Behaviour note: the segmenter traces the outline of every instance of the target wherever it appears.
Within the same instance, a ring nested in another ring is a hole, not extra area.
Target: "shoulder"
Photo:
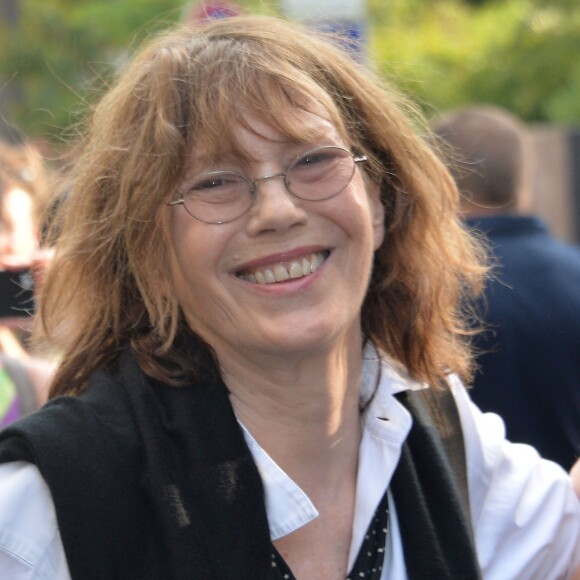
[[[77,397],[65,396],[54,399],[37,412],[11,425],[0,432],[0,476],[4,476],[11,465],[28,465],[27,471],[35,473],[32,477],[26,476],[26,498],[12,494],[5,502],[28,502],[29,494],[38,504],[36,511],[44,525],[44,516],[48,513],[48,521],[54,521],[56,511],[60,538],[74,560],[68,565],[84,571],[86,554],[92,549],[108,554],[108,563],[115,560],[128,541],[141,536],[140,524],[145,508],[142,486],[144,455],[142,425],[136,417],[149,402],[148,395],[139,392],[150,387],[148,381],[136,372],[125,373],[121,371],[113,373],[98,372],[92,377],[88,389]],[[13,518],[23,530],[24,541],[28,543],[27,517],[13,512]],[[138,528],[128,537],[124,531],[133,527]],[[62,580],[60,576],[47,575],[47,579]],[[8,484],[0,480],[0,488]]]
[[[140,459],[140,442],[138,429],[133,418],[132,404],[127,393],[129,386],[122,373],[97,372],[92,378],[86,391],[78,396],[65,396],[56,398],[34,413],[12,424],[0,432],[0,464],[15,461],[25,461],[35,464],[52,489],[74,493],[76,497],[81,498],[89,495],[90,489],[102,488],[102,490],[114,489],[119,477],[130,478],[133,469],[137,472]],[[90,480],[94,485],[89,488],[83,484]],[[138,388],[136,381],[130,387]]]
[[[502,216],[488,219],[491,225],[487,233],[495,248],[499,253],[501,258],[515,264],[539,263],[548,265],[552,264],[552,268],[557,268],[562,264],[566,264],[573,268],[576,273],[580,271],[580,248],[564,241],[552,235],[547,226],[540,218],[533,216]],[[483,230],[485,230],[486,219],[481,221]]]
[[[69,578],[68,570],[56,521],[55,511],[47,485],[34,465],[23,462],[15,462],[0,465],[0,568],[5,576],[14,580],[34,578],[50,580],[64,580]]]
[[[56,398],[34,413],[12,424],[0,433],[0,462],[18,459],[31,460],[25,449],[36,450],[51,454],[73,454],[81,449],[84,444],[90,443],[93,448],[103,443],[101,438],[109,431],[121,431],[129,434],[128,413],[122,392],[111,389],[100,389],[90,394],[78,396],[65,396]],[[7,448],[13,448],[16,455],[12,456],[12,452],[8,452]],[[17,446],[14,441],[21,441]],[[17,453],[24,453],[21,458]]]
[[[512,443],[506,440],[504,424],[500,417],[491,413],[482,413],[471,401],[467,392],[458,379],[452,376],[450,383],[460,416],[465,441],[471,512],[478,554],[486,578],[500,578],[511,577],[540,578],[565,576],[569,566],[580,563],[580,504],[574,494],[568,474],[557,464],[541,458],[534,448],[523,444]]]

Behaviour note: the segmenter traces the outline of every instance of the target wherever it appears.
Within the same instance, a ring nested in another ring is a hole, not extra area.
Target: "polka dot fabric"
[[[362,545],[353,567],[345,580],[380,580],[383,566],[387,538],[389,530],[389,509],[386,491],[369,526]],[[274,580],[295,580],[294,575],[278,551],[272,546],[271,563]]]

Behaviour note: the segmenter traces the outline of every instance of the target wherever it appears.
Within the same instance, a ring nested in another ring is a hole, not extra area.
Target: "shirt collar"
[[[411,426],[411,417],[403,406],[394,398],[395,394],[407,390],[418,390],[427,386],[411,380],[403,367],[388,357],[380,354],[372,344],[368,344],[364,349],[360,391],[361,405],[366,408],[363,419],[363,436],[361,445],[378,447],[375,459],[380,465],[374,465],[374,470],[377,475],[375,484],[363,504],[364,520],[371,517],[386,488],[398,459],[398,450],[407,436]],[[309,498],[293,480],[285,473],[257,442],[238,418],[246,441],[264,484],[266,509],[271,537],[273,541],[294,531],[318,517],[319,513]],[[391,461],[382,461],[386,454],[381,452],[382,446],[394,446],[396,457],[391,457]],[[361,476],[361,468],[369,454],[360,452],[359,463],[359,480]],[[360,481],[357,484],[357,505],[364,488]]]

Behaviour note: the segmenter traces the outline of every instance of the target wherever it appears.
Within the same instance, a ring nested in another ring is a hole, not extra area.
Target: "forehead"
[[[267,115],[261,112],[247,110],[240,114],[224,132],[219,147],[209,147],[201,135],[192,149],[191,161],[195,164],[205,162],[213,162],[234,158],[250,161],[256,160],[256,151],[265,145],[271,144],[271,150],[275,152],[286,147],[291,148],[298,144],[346,144],[346,139],[341,130],[335,126],[329,113],[319,103],[311,103],[303,107],[287,105],[276,111],[269,111]]]
[[[239,45],[229,46],[226,55],[212,55],[218,57],[202,66],[194,67],[195,77],[189,85],[191,91],[188,97],[190,108],[188,127],[189,151],[203,151],[204,155],[214,157],[226,150],[235,151],[239,146],[237,136],[240,127],[251,132],[255,130],[253,121],[257,118],[275,129],[283,138],[293,142],[311,142],[319,137],[320,127],[316,119],[324,119],[342,132],[343,120],[331,92],[309,73],[292,66],[286,61],[279,61],[280,71],[265,67],[264,63],[253,62],[259,55],[255,50],[246,55]]]

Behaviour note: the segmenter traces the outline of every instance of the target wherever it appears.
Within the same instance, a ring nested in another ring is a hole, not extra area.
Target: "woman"
[[[469,378],[470,364],[465,322],[457,304],[478,287],[484,271],[477,246],[455,220],[456,192],[451,179],[405,115],[403,101],[332,44],[282,20],[243,17],[167,32],[143,49],[95,111],[85,149],[71,176],[73,186],[57,221],[61,235],[41,304],[44,333],[63,355],[51,389],[54,400],[41,411],[5,431],[0,446],[0,511],[1,565],[19,579],[34,572],[52,578],[332,578],[478,577],[480,565],[485,578],[561,577],[574,566],[580,533],[579,509],[566,474],[527,447],[507,444],[499,418],[482,415],[471,405],[458,377]],[[459,413],[465,447],[469,513],[461,511],[461,477],[454,480],[438,436],[409,393],[428,386],[429,392],[454,393],[450,410]]]

